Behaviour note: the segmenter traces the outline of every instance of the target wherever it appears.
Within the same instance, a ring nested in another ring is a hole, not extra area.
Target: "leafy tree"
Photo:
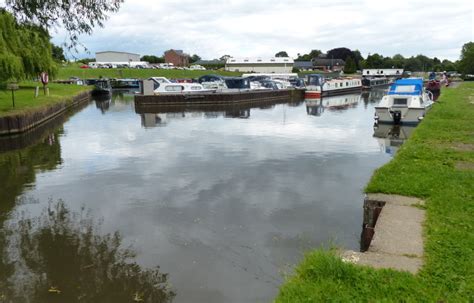
[[[75,0],[51,0],[47,1],[41,0],[32,0],[28,1],[22,0],[5,0],[5,8],[12,13],[17,20],[22,24],[34,24],[45,30],[61,25],[68,33],[69,43],[68,48],[77,47],[79,36],[82,34],[91,34],[94,27],[98,25],[102,27],[105,21],[108,17],[108,12],[117,12],[124,0],[77,1]]]
[[[405,62],[404,67],[405,70],[414,71],[421,69],[421,65],[419,61],[413,56],[409,58],[406,58]]]
[[[383,56],[379,55],[380,54],[374,53],[376,54],[368,55],[366,60],[365,61],[365,68],[383,68]]]
[[[36,77],[40,72],[45,71],[54,76],[57,69],[52,56],[52,47],[50,41],[50,37],[46,30],[35,25],[27,24],[18,24],[15,19],[11,14],[0,8],[0,24],[2,30],[0,36],[0,82],[4,82],[8,80],[19,80],[31,77]]]
[[[357,69],[361,69],[361,62],[363,59],[363,58],[359,50],[355,49],[357,50],[352,51],[352,56],[355,62],[356,66]]]
[[[285,51],[281,51],[277,53],[276,52],[275,57],[289,57],[288,53]]]
[[[302,55],[298,54],[297,61],[310,61],[315,58],[319,57],[322,53],[320,50],[313,49],[309,54],[306,54]]]
[[[439,71],[454,71],[458,69],[455,63],[454,63],[449,60],[446,59],[441,62],[441,67]]]
[[[462,48],[461,53],[459,64],[459,69],[461,73],[466,74],[474,74],[474,42],[469,42],[465,44],[464,44]]]
[[[339,48],[336,48],[332,49],[327,52],[327,58],[336,59],[341,59],[345,61],[346,61],[348,57],[353,57],[353,53],[350,49],[343,47]]]
[[[226,60],[230,58],[233,56],[229,55],[224,55],[220,57],[219,60],[222,61],[228,61]]]
[[[415,57],[418,61],[421,66],[419,66],[418,71],[428,71],[433,69],[433,60],[426,56],[421,54],[420,54]]]
[[[190,58],[189,62],[192,63],[196,62],[202,59],[201,58],[199,55],[195,54],[193,54]]]
[[[345,62],[344,71],[344,73],[348,74],[352,74],[356,72],[357,69],[355,61],[352,57],[353,56],[348,56]]]
[[[393,66],[396,68],[403,68],[405,63],[405,59],[401,54],[397,54],[393,56],[392,59]]]
[[[53,59],[57,62],[62,62],[66,61],[65,54],[64,56],[64,51],[62,47],[52,44],[52,55]]]
[[[159,57],[154,55],[143,55],[140,60],[143,61],[145,61],[154,64],[160,63],[164,63],[165,61],[163,57]]]

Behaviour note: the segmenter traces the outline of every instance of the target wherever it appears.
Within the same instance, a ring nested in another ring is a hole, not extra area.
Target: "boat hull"
[[[313,99],[320,98],[326,96],[334,96],[339,95],[356,92],[360,92],[361,90],[361,86],[356,87],[344,88],[340,89],[326,90],[321,91],[319,90],[306,90],[305,93],[305,99]]]
[[[376,117],[376,122],[380,123],[389,124],[417,124],[422,121],[425,115],[428,108],[413,108],[393,109],[385,107],[375,107]],[[397,113],[400,113],[400,117],[398,121],[397,116],[396,118]]]

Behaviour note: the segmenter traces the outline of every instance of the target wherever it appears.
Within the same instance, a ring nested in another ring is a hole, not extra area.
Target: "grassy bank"
[[[77,77],[83,79],[104,77],[105,78],[133,78],[144,79],[155,76],[159,77],[160,76],[170,78],[197,78],[203,75],[210,74],[217,74],[227,76],[240,76],[241,73],[221,71],[207,70],[202,71],[180,70],[147,69],[82,69],[78,67],[63,67],[59,69],[57,79],[68,79],[71,77]]]
[[[435,105],[422,124],[418,126],[413,135],[402,147],[391,162],[376,171],[366,189],[367,192],[378,192],[419,197],[425,199],[427,216],[424,228],[425,246],[424,267],[417,275],[391,270],[375,270],[371,268],[344,263],[336,255],[335,251],[318,250],[308,254],[305,259],[298,267],[295,274],[281,288],[276,302],[324,302],[329,301],[350,302],[381,302],[474,302],[474,127],[474,83],[464,83],[458,88],[444,89],[439,103]]]
[[[83,91],[90,90],[90,88],[86,86],[82,86],[58,84],[48,84],[50,94],[49,96],[45,96],[42,89],[42,86],[36,82],[21,82],[19,90],[15,91],[15,106],[13,109],[12,102],[11,91],[3,89],[0,90],[0,116],[24,113],[30,111],[71,98],[72,97]],[[39,85],[40,87],[40,93],[38,97],[34,99],[35,87]]]

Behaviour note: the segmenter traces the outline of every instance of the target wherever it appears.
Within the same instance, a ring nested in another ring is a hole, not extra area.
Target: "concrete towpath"
[[[389,268],[417,273],[423,264],[423,232],[422,228],[425,217],[425,211],[419,207],[424,205],[424,201],[416,198],[396,195],[376,194],[368,194],[365,200],[365,204],[371,204],[384,205],[376,222],[374,230],[374,235],[367,251],[363,252],[347,251],[343,252],[341,257],[345,261],[363,265],[367,265],[376,268]]]

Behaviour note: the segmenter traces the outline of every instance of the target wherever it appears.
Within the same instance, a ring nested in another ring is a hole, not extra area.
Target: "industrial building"
[[[232,57],[227,59],[225,67],[225,71],[247,72],[264,73],[291,73],[293,68],[294,62],[292,58],[286,57],[257,58],[234,58]]]
[[[100,52],[96,52],[96,62],[102,62],[106,63],[111,62],[139,62],[140,60],[140,55],[138,54],[125,52],[113,51],[104,51]]]

